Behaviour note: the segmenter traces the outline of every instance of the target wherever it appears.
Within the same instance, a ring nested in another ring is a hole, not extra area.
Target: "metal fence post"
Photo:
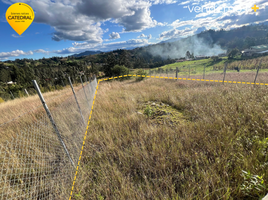
[[[84,76],[86,83],[89,83],[87,84],[88,88],[87,86],[89,93],[89,97],[90,95],[90,89],[89,84],[90,86],[90,81],[88,81],[87,77],[85,76],[87,75]]]
[[[63,140],[62,139],[58,129],[54,120],[45,101],[38,85],[36,81],[37,80],[34,80],[32,81],[35,88],[43,105],[44,109],[45,109],[48,116],[56,133],[61,144],[64,149],[65,152],[74,168],[75,168],[75,166],[71,157],[67,149]]]
[[[178,67],[176,67],[176,78],[178,81]]]
[[[93,79],[89,77],[88,76],[89,80],[92,93],[92,95],[94,95],[93,93],[94,89],[93,91],[93,86],[91,82],[93,81]]]
[[[258,74],[262,61],[263,60],[261,60],[259,65],[257,71],[254,82],[255,85],[257,78]]]
[[[87,102],[88,106],[89,106],[89,110],[91,110],[91,109],[88,98],[87,97],[84,87],[83,82],[81,76],[80,77],[80,78],[84,92]]]
[[[13,99],[15,99],[15,98],[12,92],[10,90],[10,93]]]
[[[82,120],[85,126],[86,126],[86,123],[84,118],[80,107],[75,93],[72,83],[70,77],[68,77],[71,88],[72,88],[73,94],[75,98],[78,108],[82,118]]]
[[[29,96],[29,94],[26,88],[24,90],[27,95]]]
[[[227,63],[225,63],[224,70],[223,85],[224,84],[226,72],[227,67]]]

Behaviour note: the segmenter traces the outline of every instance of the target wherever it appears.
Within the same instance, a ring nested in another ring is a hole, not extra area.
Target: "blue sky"
[[[156,43],[173,38],[181,38],[189,36],[204,30],[213,29],[217,30],[223,28],[227,30],[249,24],[268,21],[268,14],[266,7],[268,4],[267,0],[217,0],[213,1],[199,0],[37,0],[23,0],[19,1],[13,0],[0,0],[0,60],[13,60],[19,58],[31,58],[36,59],[44,57],[61,56],[66,56],[89,50],[90,51],[96,50],[105,51],[143,46]],[[34,21],[28,29],[20,36],[14,31],[5,19],[5,13],[9,6],[18,2],[22,2],[26,3],[32,7],[35,13],[35,17]],[[251,9],[256,4],[259,8],[256,13]]]

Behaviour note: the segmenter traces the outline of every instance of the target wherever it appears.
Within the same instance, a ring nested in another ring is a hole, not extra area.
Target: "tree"
[[[107,64],[103,67],[103,70],[105,74],[105,76],[111,77],[112,75],[112,69],[117,63],[115,56],[113,54],[109,54],[106,61]]]
[[[7,82],[11,81],[11,78],[9,70],[3,69],[0,71],[0,82]]]
[[[191,58],[191,54],[188,50],[186,53],[186,58]]]
[[[228,55],[228,59],[233,59],[239,52],[240,51],[236,48],[232,50],[231,50]]]
[[[129,73],[129,69],[123,65],[124,66],[116,65],[112,68],[112,76],[116,76],[127,75]]]

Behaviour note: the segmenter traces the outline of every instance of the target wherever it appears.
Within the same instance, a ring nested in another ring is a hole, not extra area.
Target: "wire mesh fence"
[[[29,115],[24,115],[19,119],[11,122],[13,126],[17,124],[16,134],[9,136],[7,141],[1,141],[0,146],[0,168],[1,172],[0,177],[0,199],[68,199],[73,180],[75,173],[75,169],[64,149],[57,135],[49,117],[44,109],[39,107]],[[78,101],[76,101],[71,89],[70,92],[65,93],[54,99],[47,101],[47,105],[52,115],[61,137],[74,164],[77,165],[90,112],[95,93],[97,82],[96,77],[90,82],[84,83],[84,88],[80,86],[74,89]],[[4,136],[6,129],[11,124],[5,124],[1,131]],[[28,123],[24,123],[27,116]]]

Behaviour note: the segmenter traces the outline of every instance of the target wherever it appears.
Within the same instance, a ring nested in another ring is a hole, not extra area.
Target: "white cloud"
[[[177,5],[182,5],[189,4],[191,2],[189,1],[184,1],[186,2],[182,2],[179,4]]]
[[[148,37],[146,35],[142,33],[139,37],[138,35],[138,38]]]
[[[15,38],[17,38],[24,37],[19,35],[14,34],[10,35]]]
[[[173,29],[168,31],[163,32],[160,34],[158,39],[161,40],[162,40],[166,38],[175,38],[184,37],[190,35],[191,35],[196,31],[194,30],[189,28],[185,28],[184,30]]]
[[[159,25],[164,25],[163,23],[159,23],[151,17],[150,7],[154,4],[164,3],[168,4],[174,2],[170,0],[153,1],[149,0],[73,0],[41,0],[37,1],[33,0],[21,0],[29,5],[34,9],[36,14],[34,22],[47,24],[54,28],[55,31],[53,35],[52,39],[56,41],[64,40],[81,41],[86,41],[90,43],[103,43],[102,35],[107,31],[102,30],[101,24],[106,21],[114,22],[123,27],[125,32],[136,32]],[[18,1],[16,0],[3,0],[3,2],[10,4]]]
[[[116,32],[111,32],[113,33],[109,34],[109,39],[116,39],[120,38],[120,34]]]
[[[99,21],[102,20],[109,20],[122,26],[123,26],[125,32],[132,32],[132,31],[136,32],[141,31],[147,28],[153,27],[158,25],[157,21],[152,19],[150,9],[149,9],[152,5],[151,1],[145,0],[112,0],[114,1],[108,0],[91,0],[89,1],[85,0],[81,0],[83,1],[77,4],[76,8],[79,13],[87,16],[91,19]]]
[[[148,36],[142,33],[142,34],[137,37],[138,38],[147,38],[148,40],[152,38],[152,35],[150,33]]]
[[[48,54],[51,52],[47,51],[46,51],[42,49],[40,49],[32,51],[35,53],[39,53]]]
[[[152,0],[150,1],[154,4],[172,4],[177,3],[177,0]]]
[[[94,51],[98,50],[103,51],[109,51],[112,49],[116,49],[133,48],[142,46],[150,44],[147,39],[129,39],[131,40],[117,42],[113,42],[100,44],[91,44],[86,42],[82,43],[73,43],[73,47],[68,48],[61,50],[53,51],[53,53],[62,54],[71,54],[78,53],[89,50]]]
[[[21,50],[14,50],[16,51],[6,52],[1,52],[0,55],[0,60],[6,60],[10,58],[11,57],[16,57],[26,55],[33,55],[33,52],[31,51],[25,52]]]

